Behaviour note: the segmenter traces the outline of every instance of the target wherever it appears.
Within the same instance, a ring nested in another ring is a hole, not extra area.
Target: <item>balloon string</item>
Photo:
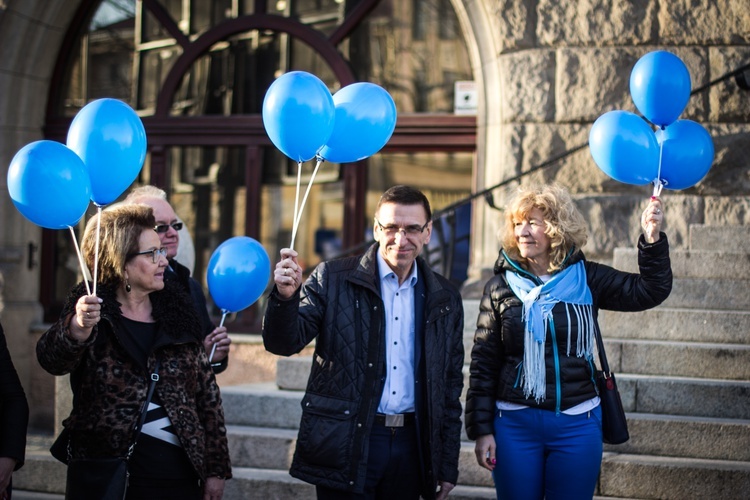
[[[225,310],[222,310],[222,317],[219,326],[220,329],[223,326],[225,319],[229,311]],[[216,351],[217,343],[214,343],[209,357],[209,362],[210,364]]]
[[[663,154],[663,150],[664,140],[662,140],[659,146],[659,160],[657,174],[656,180],[655,178],[653,182],[654,185],[653,196],[660,196],[663,187],[663,183],[660,177],[661,175],[661,171]]]
[[[292,239],[290,246],[292,250],[294,247],[294,236],[297,230],[297,223],[299,207],[300,186],[301,182],[301,178],[302,162],[298,160],[298,166],[296,186],[296,190],[294,208]]]
[[[97,291],[98,264],[99,256],[99,249],[100,231],[101,221],[102,207],[97,205],[97,223],[96,228],[95,251],[94,267],[93,286],[93,295],[96,295]]]
[[[294,241],[296,237],[296,234],[305,204],[317,173],[322,162],[322,159],[318,158],[313,172],[304,195],[302,202],[293,227],[292,244],[291,248],[293,249]]]
[[[81,271],[88,295],[91,295],[91,290],[89,286],[90,271],[87,269],[83,259],[83,257],[78,244],[75,232],[72,226],[68,226],[71,234],[77,255]]]

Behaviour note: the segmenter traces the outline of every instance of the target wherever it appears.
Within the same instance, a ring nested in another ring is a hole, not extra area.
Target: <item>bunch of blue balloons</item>
[[[39,226],[50,229],[63,229],[74,226],[84,215],[91,201],[101,207],[114,201],[137,177],[143,165],[146,155],[146,134],[141,120],[132,108],[125,103],[115,99],[106,98],[93,101],[82,108],[72,121],[65,145],[55,141],[42,140],[31,143],[21,149],[12,159],[8,172],[8,190],[15,206],[29,220]]]
[[[336,163],[356,162],[377,153],[389,140],[395,128],[396,120],[396,106],[390,94],[380,86],[365,82],[356,83],[343,87],[332,96],[325,84],[318,77],[303,71],[293,71],[284,74],[273,82],[266,94],[262,108],[262,117],[265,129],[272,142],[281,152],[298,163],[316,158]]]
[[[654,51],[645,55],[638,60],[631,73],[630,82],[630,93],[636,107],[648,121],[632,112],[617,110],[603,114],[594,122],[589,135],[589,147],[594,160],[600,169],[615,180],[625,183],[639,185],[654,183],[656,189],[665,188],[675,190],[690,188],[703,179],[708,172],[714,159],[714,147],[710,134],[702,125],[690,120],[677,120],[689,101],[691,89],[690,75],[686,66],[678,56],[666,51]]]

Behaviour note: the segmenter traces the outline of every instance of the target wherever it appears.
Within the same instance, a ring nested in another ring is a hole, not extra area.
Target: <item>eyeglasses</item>
[[[167,253],[167,248],[159,248],[157,249],[153,249],[135,253],[131,257],[142,255],[151,255],[152,261],[154,264],[158,263],[161,257],[166,257]]]
[[[171,227],[177,231],[181,230],[183,226],[183,222],[174,222],[170,224],[161,224],[154,227],[154,230],[158,233],[166,233],[169,229]]]
[[[402,227],[394,224],[383,225],[376,217],[374,220],[385,234],[390,237],[394,236],[396,233],[403,232],[407,236],[416,236],[420,234],[425,230],[428,225],[430,221],[428,221],[422,226],[415,224]]]

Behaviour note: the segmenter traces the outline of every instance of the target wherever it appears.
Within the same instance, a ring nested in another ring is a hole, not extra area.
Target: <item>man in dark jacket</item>
[[[177,281],[191,296],[200,320],[204,347],[210,359],[214,373],[220,373],[226,370],[228,363],[228,357],[231,341],[224,326],[216,327],[211,320],[208,313],[206,298],[201,285],[192,277],[189,269],[175,260],[178,251],[179,241],[179,231],[184,224],[178,220],[174,210],[167,200],[165,191],[154,186],[146,185],[132,190],[125,199],[125,203],[133,203],[144,204],[152,208],[157,224],[155,229],[160,238],[162,245],[166,248],[169,265],[165,272],[165,279]]]
[[[376,242],[364,255],[321,263],[302,287],[302,272],[295,250],[283,249],[274,273],[275,288],[270,295],[263,323],[263,338],[267,351],[286,356],[296,353],[316,338],[314,358],[302,406],[303,414],[290,475],[316,485],[318,499],[376,498],[381,499],[444,499],[457,482],[462,410],[459,399],[463,385],[463,309],[460,294],[445,278],[433,272],[419,255],[432,233],[430,204],[422,192],[406,186],[396,186],[383,193],[376,210],[373,229]]]

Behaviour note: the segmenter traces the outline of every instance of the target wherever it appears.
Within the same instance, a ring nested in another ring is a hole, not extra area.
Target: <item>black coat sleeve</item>
[[[621,311],[643,311],[657,306],[666,300],[671,292],[673,279],[669,254],[669,244],[665,234],[661,233],[659,241],[648,244],[642,235],[638,243],[638,255],[639,273],[629,273],[613,269],[605,265],[594,263],[588,263],[589,284],[597,307],[603,309]]]
[[[497,388],[502,356],[501,327],[497,305],[493,299],[502,277],[496,276],[489,280],[485,287],[481,301],[471,356],[470,373],[470,383],[467,395],[465,417],[465,424],[468,438],[474,440],[483,435],[494,434],[494,426],[495,404],[497,397]]]
[[[27,429],[29,416],[29,408],[24,391],[10,356],[3,330],[0,324],[0,456],[12,458],[16,460],[15,470],[17,470],[24,464]]]

